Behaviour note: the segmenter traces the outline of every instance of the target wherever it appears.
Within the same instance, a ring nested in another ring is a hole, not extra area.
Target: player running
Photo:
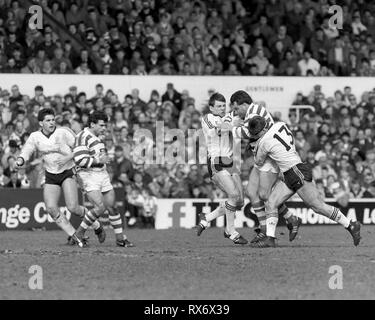
[[[18,167],[22,167],[29,160],[33,153],[38,152],[42,155],[45,171],[45,182],[43,190],[43,196],[46,207],[46,211],[54,220],[59,227],[68,234],[71,243],[76,243],[83,248],[84,242],[76,236],[74,228],[63,213],[60,212],[59,205],[59,201],[61,193],[61,189],[63,190],[66,206],[68,210],[79,217],[83,217],[88,210],[79,204],[76,180],[74,176],[74,166],[72,148],[74,147],[75,135],[69,128],[63,127],[57,128],[55,122],[55,114],[53,110],[47,108],[39,111],[38,118],[41,130],[31,133],[24,146],[16,162]],[[105,231],[98,221],[93,226],[100,242],[105,242]]]
[[[266,238],[266,222],[265,203],[268,199],[272,189],[278,179],[280,170],[272,159],[266,158],[262,165],[255,164],[253,169],[250,174],[246,190],[246,193],[250,200],[251,204],[260,224],[260,230],[256,230],[258,234],[250,243],[255,243]],[[244,121],[244,125],[237,128],[235,131],[236,137],[244,138],[250,141],[250,146],[253,152],[256,142],[252,140],[248,130],[248,124],[251,119],[256,116],[261,116],[265,121],[268,126],[274,125],[274,121],[270,113],[262,106],[254,104],[252,99],[246,92],[241,90],[234,93],[231,97],[231,104],[236,114]],[[299,226],[303,223],[301,219],[294,216],[282,202],[278,211],[280,215],[284,217],[289,233],[289,240],[293,241],[298,234]]]
[[[222,123],[231,123],[234,117],[230,114],[226,115],[226,99],[221,93],[214,93],[209,100],[209,108],[211,112],[202,118],[202,127],[206,142],[208,154],[208,169],[212,180],[221,190],[227,194],[228,200],[220,203],[219,207],[211,213],[204,215],[200,215],[200,222],[196,227],[198,237],[207,228],[209,223],[221,216],[226,215],[226,228],[224,232],[225,237],[231,239],[234,243],[243,245],[249,243],[236,230],[234,226],[235,212],[241,209],[244,203],[243,191],[239,168],[233,156],[233,136],[231,131],[221,131],[220,127]]]
[[[86,231],[106,210],[109,212],[109,218],[111,226],[113,227],[116,238],[116,245],[122,247],[132,247],[134,246],[127,238],[123,231],[121,215],[117,212],[115,205],[115,193],[108,173],[106,169],[106,165],[110,160],[105,148],[104,144],[99,137],[104,135],[107,128],[108,117],[102,111],[95,111],[89,115],[89,127],[80,132],[76,138],[74,150],[74,160],[81,170],[78,170],[77,175],[83,191],[86,193],[89,201],[93,204],[94,208],[85,214],[84,218],[78,229],[76,234],[79,239],[83,239]]]
[[[360,242],[360,223],[351,221],[337,208],[326,204],[313,182],[312,175],[312,167],[308,164],[302,162],[296,150],[293,136],[284,122],[279,122],[269,126],[264,118],[257,116],[249,121],[248,128],[250,133],[254,139],[258,140],[255,150],[255,161],[258,166],[262,166],[268,157],[275,161],[283,174],[285,183],[280,180],[272,191],[266,203],[266,211],[267,237],[253,246],[264,248],[276,246],[275,239],[276,226],[278,221],[278,207],[290,198],[293,194],[297,193],[305,203],[315,212],[329,218],[345,227],[351,235],[356,247]]]

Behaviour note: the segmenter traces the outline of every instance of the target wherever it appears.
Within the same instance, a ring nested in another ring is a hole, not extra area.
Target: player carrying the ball
[[[89,116],[89,126],[79,133],[76,138],[74,150],[74,161],[80,168],[77,173],[78,180],[82,189],[86,194],[90,202],[93,204],[94,208],[85,214],[84,218],[78,229],[76,234],[79,239],[83,239],[87,229],[94,224],[97,219],[107,211],[109,212],[109,221],[114,230],[116,238],[116,245],[122,247],[132,247],[134,246],[127,238],[123,231],[123,223],[119,212],[117,212],[115,202],[115,193],[106,168],[106,165],[110,160],[103,142],[99,137],[105,135],[107,128],[108,117],[104,112],[98,111],[94,111]]]

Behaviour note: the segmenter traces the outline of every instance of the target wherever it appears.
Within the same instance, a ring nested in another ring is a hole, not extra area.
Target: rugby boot
[[[265,239],[267,237],[266,234],[259,230],[259,232],[257,232],[256,236],[249,242],[251,243],[256,243],[260,241]]]
[[[237,232],[236,232],[231,235],[225,230],[224,233],[224,237],[233,241],[234,244],[243,245],[249,244],[248,243],[248,241],[244,238]]]
[[[129,241],[130,240],[124,239],[122,240],[116,240],[116,245],[120,247],[134,247],[134,244]]]
[[[292,218],[292,222],[288,223],[287,222],[287,227],[289,231],[289,241],[292,242],[296,237],[298,233],[300,227],[302,223],[302,219],[298,217],[293,216]]]
[[[259,241],[250,245],[253,248],[272,248],[276,247],[276,240],[275,238],[266,236],[263,240],[259,240]]]
[[[96,236],[97,236],[99,243],[104,243],[106,238],[106,233],[102,225],[100,225],[100,227],[96,230],[94,230]]]
[[[68,244],[73,245],[77,245],[81,248],[89,246],[88,245],[88,238],[86,237],[81,237],[76,234],[78,233],[74,233],[71,237],[68,238]]]
[[[359,245],[361,239],[360,232],[361,226],[359,222],[357,222],[351,221],[349,226],[347,229],[351,235],[353,239],[354,245],[357,246]]]
[[[207,221],[204,214],[200,214],[199,216],[200,220],[199,224],[195,226],[195,228],[197,231],[197,236],[200,236],[205,229],[207,229],[207,228],[203,223],[202,225],[202,221],[205,221],[205,224],[208,225]]]

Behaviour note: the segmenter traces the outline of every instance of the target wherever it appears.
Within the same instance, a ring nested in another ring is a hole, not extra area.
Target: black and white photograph
[[[188,318],[198,316],[232,317],[246,304],[236,305],[234,301],[266,300],[375,300],[375,0],[0,0],[0,300],[118,300],[135,302],[134,309],[140,317]]]

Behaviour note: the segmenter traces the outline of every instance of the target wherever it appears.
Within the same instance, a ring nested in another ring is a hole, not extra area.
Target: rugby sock
[[[278,221],[278,212],[269,212],[267,213],[266,224],[266,235],[269,237],[275,238],[276,236],[276,229]]]
[[[120,214],[116,213],[118,214],[113,215],[109,215],[109,220],[112,227],[114,231],[117,240],[118,239],[126,239],[126,236],[122,236],[123,232],[123,225],[122,220]]]
[[[261,232],[266,233],[266,217],[265,206],[263,201],[260,201],[253,204],[253,209],[258,219],[260,225],[261,231]]]
[[[204,220],[200,221],[204,227],[207,227],[209,222],[210,222],[216,219],[221,216],[225,215],[226,212],[224,203],[220,203],[219,207],[213,211],[205,215],[206,221]]]
[[[279,215],[283,217],[287,222],[291,223],[292,221],[291,222],[293,215],[288,209],[285,204],[283,204],[278,208],[279,212],[278,210]]]
[[[55,219],[54,218],[56,224],[65,232],[70,236],[72,236],[75,232],[76,231],[64,214],[60,213],[59,214]]]
[[[231,205],[228,201],[226,203],[225,201],[225,206],[226,224],[226,228],[227,232],[231,235],[235,233],[236,231],[234,225],[235,216],[236,210],[236,206]]]
[[[101,225],[99,221],[97,220],[95,220],[93,224],[91,226],[94,230],[98,230],[99,229]],[[81,218],[85,218],[84,217],[89,211],[88,209],[82,206],[80,207],[81,209],[82,215],[80,215]]]
[[[333,213],[328,217],[332,220],[338,223],[346,228],[348,228],[350,224],[350,220],[337,208],[336,207],[332,207]]]
[[[94,211],[95,210],[89,210],[91,211],[87,211],[84,217],[82,223],[81,221],[80,228],[82,228],[83,230],[87,230],[90,227],[96,222],[99,217]]]

